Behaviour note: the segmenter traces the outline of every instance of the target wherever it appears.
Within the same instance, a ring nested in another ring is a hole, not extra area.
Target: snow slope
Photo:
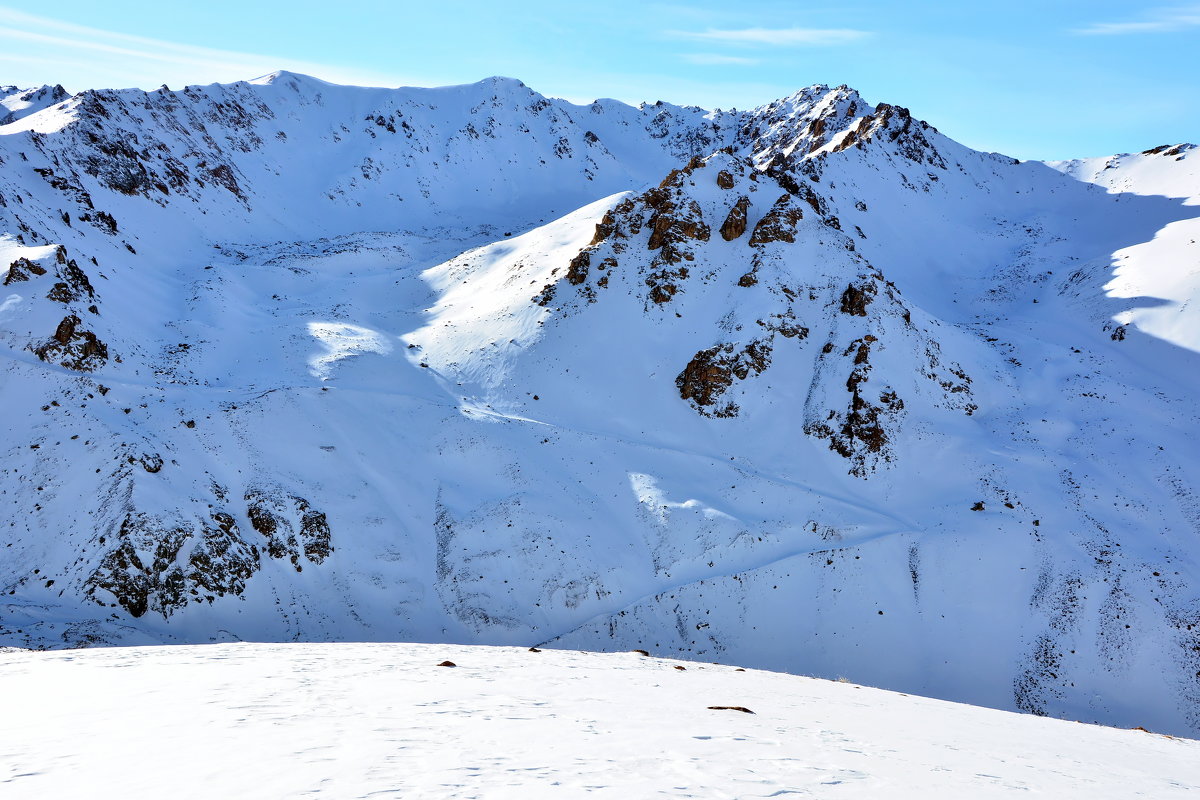
[[[1033,792],[1053,798],[1183,798],[1200,791],[1200,742],[1044,719],[902,695],[844,683],[621,653],[610,654],[438,645],[227,645],[0,654],[0,673],[9,692],[5,726],[22,734],[5,739],[0,784],[12,796],[80,797],[104,788],[130,798],[159,797],[165,785],[178,797],[402,796],[451,798],[548,796],[746,798],[798,794],[834,798],[1015,797]]]
[[[1127,311],[1113,318],[1121,324],[1135,324],[1141,330],[1193,351],[1200,351],[1200,321],[1192,309],[1200,300],[1200,214],[1177,221],[1160,229],[1150,241],[1135,243],[1114,253],[1113,280],[1104,287],[1109,296],[1119,298],[1154,298],[1153,304]],[[1189,206],[1200,206],[1200,158],[1196,145],[1184,144],[1157,146],[1142,153],[1051,163],[1052,167],[1083,181],[1100,185],[1115,194],[1180,198]]]
[[[438,89],[363,89],[281,72],[253,82],[153,92],[84,92],[0,127],[0,264],[9,264],[0,298],[0,448],[0,642],[31,647],[236,641],[435,641],[655,652],[829,677],[1005,709],[1184,734],[1200,732],[1200,609],[1196,312],[1186,232],[1198,217],[1191,160],[1153,162],[1154,181],[1106,189],[1047,166],[969,150],[891,104],[870,105],[848,87],[814,87],[748,112],[547,100],[511,78]]]
[[[48,86],[26,89],[21,89],[15,86],[0,86],[0,125],[8,124],[62,102],[69,97],[69,93],[60,85],[52,87]]]

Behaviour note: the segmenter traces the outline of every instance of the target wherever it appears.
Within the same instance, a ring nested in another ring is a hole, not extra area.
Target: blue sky
[[[659,100],[710,107],[752,107],[813,83],[850,84],[871,101],[901,104],[966,145],[1025,158],[1063,158],[1139,150],[1165,142],[1200,140],[1200,3],[1163,4],[1096,0],[1019,0],[1002,4],[866,0],[840,3],[725,0],[718,2],[661,3],[612,0],[504,3],[450,0],[431,2],[208,0],[204,3],[75,0],[0,2],[0,84],[62,83],[67,89],[171,85],[238,80],[285,68],[340,82],[395,86],[463,83],[498,74],[519,78],[541,93],[585,103],[601,95],[631,102]]]

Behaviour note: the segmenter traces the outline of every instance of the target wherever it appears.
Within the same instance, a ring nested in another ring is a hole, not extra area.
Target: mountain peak
[[[62,86],[57,84],[53,86],[45,85],[39,87],[23,89],[14,86],[0,87],[0,125],[11,123],[68,99],[70,95]]]
[[[488,85],[513,89],[528,89],[528,86],[518,79],[506,76],[494,75],[477,81],[477,84]]]
[[[289,84],[296,88],[300,86],[312,86],[327,87],[340,85],[317,78],[303,73],[299,73],[287,70],[277,70],[245,82],[254,85],[262,85]]]

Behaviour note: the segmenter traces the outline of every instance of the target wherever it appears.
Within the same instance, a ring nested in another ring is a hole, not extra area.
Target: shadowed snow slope
[[[365,89],[279,72],[255,82],[159,91],[87,91],[0,124],[0,409],[0,642],[29,648],[256,640],[447,641],[654,652],[832,677],[1000,708],[1179,733],[1200,732],[1200,441],[1195,150],[1178,146],[1102,163],[1034,164],[964,148],[895,105],[870,105],[850,88],[816,86],[747,112],[549,100],[510,78],[437,89]]]
[[[93,795],[97,786],[118,787],[123,798],[157,798],[168,785],[173,797],[395,796],[452,798],[597,797],[755,798],[794,794],[836,798],[1017,797],[1032,792],[1055,798],[1185,798],[1200,792],[1200,742],[1038,718],[903,695],[839,682],[638,656],[486,647],[391,644],[227,645],[0,654],[0,673],[7,691],[6,726],[21,733],[6,743],[0,781],[13,796],[76,797]]]

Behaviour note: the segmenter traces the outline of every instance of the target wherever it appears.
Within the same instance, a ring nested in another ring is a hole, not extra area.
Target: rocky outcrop
[[[95,291],[87,275],[79,266],[75,259],[68,257],[67,249],[60,245],[55,252],[55,272],[58,280],[47,294],[47,298],[64,304],[75,302],[87,298],[92,300],[95,296]]]
[[[569,266],[566,278],[573,285],[578,285],[584,283],[587,279],[591,255],[590,251],[585,249],[572,259]]]
[[[1180,143],[1175,145],[1168,144],[1160,145],[1142,152],[1142,155],[1160,155],[1180,159],[1190,150],[1196,149],[1197,145],[1189,143]]]
[[[254,530],[264,537],[267,554],[272,558],[289,560],[298,572],[302,570],[301,557],[314,564],[321,564],[332,553],[331,532],[325,514],[312,508],[305,498],[261,489],[252,489],[243,496],[247,504],[247,515]]]
[[[793,203],[792,194],[785,194],[780,197],[756,225],[749,240],[751,247],[778,241],[795,243],[796,225],[803,217],[803,211]]]
[[[28,281],[32,277],[45,275],[47,270],[35,262],[25,257],[21,257],[13,261],[10,265],[3,283],[6,286],[15,283]]]
[[[789,308],[782,313],[770,315],[766,320],[761,319],[755,320],[757,324],[767,330],[787,338],[804,339],[809,335],[809,329],[798,323],[794,311]]]
[[[125,515],[115,536],[115,541],[85,582],[85,594],[97,603],[121,607],[135,618],[154,611],[166,618],[191,603],[212,602],[218,597],[242,594],[249,578],[259,569],[260,557],[257,549],[243,541],[234,516],[221,511],[214,512],[205,520],[169,520],[134,511]],[[105,537],[100,537],[100,544],[108,544]]]
[[[107,345],[98,338],[95,333],[82,328],[82,320],[72,313],[62,320],[49,340],[34,348],[33,352],[43,361],[57,363],[66,368],[84,372],[95,370],[106,362],[109,357]]]
[[[835,153],[856,146],[861,147],[874,137],[881,137],[885,140],[896,145],[896,151],[902,156],[914,162],[942,169],[947,169],[946,162],[929,138],[929,133],[936,133],[936,129],[924,122],[913,118],[909,109],[881,102],[873,113],[864,116],[854,128],[848,131],[832,149]]]
[[[263,567],[260,546],[243,533],[234,515],[218,507],[204,517],[158,516],[131,509],[124,515],[116,531],[98,539],[105,552],[85,582],[85,595],[99,604],[121,607],[134,618],[153,612],[168,618],[191,603],[213,603],[218,597],[242,595],[250,578]],[[270,558],[288,559],[300,571],[300,558],[319,565],[332,553],[331,531],[325,514],[315,509],[302,497],[255,489],[247,494],[247,515],[255,532],[266,538],[265,551]],[[141,462],[148,472],[157,473],[164,463],[158,454],[143,455]],[[225,490],[215,492],[217,501],[226,496]]]
[[[135,149],[129,142],[114,138],[97,138],[92,144],[95,151],[83,159],[83,170],[108,188],[125,195],[135,195],[144,194],[153,187],[152,179],[144,164],[146,157]]]
[[[750,203],[749,197],[742,195],[731,209],[720,229],[720,234],[725,241],[732,241],[743,235],[747,227],[747,213]]]
[[[683,260],[692,260],[694,256],[685,244],[690,241],[707,242],[710,237],[709,226],[704,222],[702,209],[695,200],[673,196],[665,190],[650,190],[642,199],[646,208],[652,210],[647,225],[652,231],[646,245],[649,250],[659,250],[659,257],[668,264],[675,264]]]
[[[240,200],[246,199],[237,181],[232,168],[227,164],[218,164],[208,168],[209,179],[213,182],[223,187]]]
[[[722,401],[723,396],[736,380],[744,380],[753,375],[758,375],[770,366],[772,347],[769,340],[757,339],[749,343],[739,350],[734,343],[720,344],[696,353],[675,380],[681,398],[691,404],[695,410],[705,416],[723,418],[736,416],[740,407],[732,401]]]
[[[801,159],[815,152],[838,136],[863,111],[870,113],[871,107],[852,89],[844,85],[831,88],[825,85],[815,85],[799,91],[789,97],[777,100],[757,110],[743,125],[738,137],[739,144],[749,148],[760,158],[771,153],[793,153]]]
[[[875,286],[871,283],[864,283],[857,285],[849,284],[842,294],[840,300],[840,312],[846,314],[856,316],[867,316],[867,307],[876,294]]]
[[[809,423],[804,430],[806,434],[828,440],[830,449],[850,461],[850,475],[864,478],[874,471],[878,463],[893,460],[893,453],[890,447],[889,428],[904,408],[904,403],[890,387],[884,387],[876,394],[871,394],[866,387],[871,371],[870,357],[871,347],[878,339],[869,334],[852,342],[840,356],[853,360],[845,386],[850,396],[844,408],[831,410],[823,421]]]
[[[47,298],[64,304],[80,300],[85,297],[92,298],[95,293],[86,275],[72,258],[65,264],[59,266],[57,273],[61,280],[55,283],[48,294]]]
[[[324,513],[311,508],[308,502],[302,498],[294,497],[297,510],[300,515],[299,536],[305,557],[311,562],[320,565],[332,553],[331,530],[326,517]]]

